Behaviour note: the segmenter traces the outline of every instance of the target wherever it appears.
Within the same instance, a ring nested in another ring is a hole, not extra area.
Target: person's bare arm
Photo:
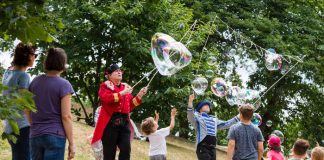
[[[258,144],[258,160],[261,160],[263,155],[264,150],[263,146],[263,142],[262,141],[258,141],[257,146]]]
[[[171,131],[174,127],[175,125],[175,117],[177,112],[176,108],[172,108],[171,113],[171,119],[170,126],[169,127]]]
[[[158,123],[159,117],[159,111],[158,113],[155,109],[155,114],[154,121]]]
[[[227,154],[227,160],[232,160],[234,152],[235,144],[235,140],[231,139],[230,139],[228,143]]]
[[[68,159],[73,159],[75,154],[75,148],[73,138],[73,131],[72,122],[71,105],[71,94],[68,94],[61,98],[61,116],[63,125],[66,135],[67,138],[69,143],[68,150]]]

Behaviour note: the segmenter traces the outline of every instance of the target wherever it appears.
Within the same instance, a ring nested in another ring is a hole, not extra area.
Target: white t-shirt
[[[150,143],[150,145],[149,156],[160,155],[165,155],[167,154],[166,143],[165,137],[169,135],[170,133],[170,129],[171,128],[168,127],[160,129],[153,133],[148,136]]]

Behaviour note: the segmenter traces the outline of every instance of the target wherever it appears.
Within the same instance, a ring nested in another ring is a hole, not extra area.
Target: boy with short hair
[[[252,105],[248,104],[240,107],[239,106],[240,118],[240,123],[238,123],[232,126],[229,131],[228,134],[227,138],[229,139],[228,146],[227,156],[227,160],[243,160],[241,159],[250,160],[257,160],[255,159],[261,160],[263,152],[263,143],[264,139],[262,135],[261,130],[256,126],[251,123],[251,120],[253,115],[254,109]]]
[[[145,136],[149,137],[150,145],[149,154],[150,160],[166,160],[167,149],[166,148],[166,142],[165,137],[169,135],[171,130],[174,128],[175,122],[175,117],[177,112],[175,108],[174,107],[171,111],[171,121],[169,126],[168,127],[157,130],[159,126],[158,125],[158,117],[156,117],[157,119],[152,118],[154,117],[149,117],[144,120],[141,125],[141,129]],[[158,116],[157,112],[155,116]]]
[[[298,139],[294,144],[293,148],[292,149],[292,155],[289,156],[289,160],[301,160],[307,158],[307,151],[309,147],[310,146],[308,141],[304,139]]]
[[[239,118],[236,116],[231,119],[227,121],[218,120],[216,117],[207,114],[210,112],[210,107],[211,105],[209,101],[201,101],[196,105],[196,109],[194,111],[193,106],[194,95],[193,94],[189,96],[187,112],[187,116],[188,120],[194,127],[196,131],[196,153],[199,160],[215,160],[216,158],[216,141],[217,129],[223,129],[228,128],[239,121]]]

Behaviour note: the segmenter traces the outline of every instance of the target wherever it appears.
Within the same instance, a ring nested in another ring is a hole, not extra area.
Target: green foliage
[[[10,94],[5,96],[1,94],[0,99],[0,119],[2,120],[7,119],[11,127],[12,127],[13,133],[19,135],[19,129],[16,121],[15,120],[16,118],[20,118],[21,116],[18,111],[29,110],[35,112],[36,110],[35,105],[33,99],[33,94],[32,94],[28,91],[24,90],[20,90],[13,88],[9,88],[0,83],[0,94],[1,92],[10,90]],[[6,138],[15,142],[16,140],[15,136],[9,134],[3,133],[2,134],[2,138],[4,139]]]
[[[183,1],[186,5],[195,11],[194,18],[208,19],[208,15],[216,14],[233,28],[239,30],[243,35],[248,37],[257,44],[265,48],[274,48],[281,54],[292,55],[301,57],[305,56],[303,63],[299,64],[272,89],[262,98],[262,106],[258,111],[263,118],[263,122],[269,120],[273,120],[273,126],[267,127],[264,122],[260,127],[266,139],[271,132],[276,129],[283,131],[286,136],[285,141],[283,145],[290,148],[297,137],[297,133],[300,131],[302,136],[310,141],[313,146],[316,142],[321,142],[324,136],[323,129],[323,121],[324,113],[322,100],[324,97],[323,90],[324,70],[322,48],[324,35],[323,30],[323,2],[317,1],[296,1],[292,2],[284,1],[239,1],[235,0],[229,1],[219,1]],[[258,70],[255,74],[250,77],[249,88],[258,89],[262,86],[269,87],[282,76],[279,72],[268,71],[265,67],[263,57],[258,56],[253,48],[248,51],[249,57],[257,62]],[[227,119],[233,116],[233,112],[238,112],[229,108],[231,107],[221,99],[215,99],[221,108],[216,107],[216,111],[220,119]],[[209,48],[216,46],[220,38],[215,31],[206,47]],[[219,76],[223,77],[226,71],[224,64],[229,60],[225,57],[220,55],[221,63],[219,67],[220,72]],[[234,72],[234,76],[227,80],[239,86],[241,81],[237,79]],[[222,23],[216,20],[217,29],[223,32],[226,28]],[[218,136],[218,142],[223,144],[225,136],[222,131]],[[297,62],[292,60],[290,67]]]
[[[62,29],[64,26],[60,19],[54,19],[51,14],[51,5],[47,4],[44,0],[27,0],[29,1],[21,0],[14,0],[16,1],[9,0],[5,0],[0,2],[0,14],[1,18],[0,23],[0,42],[4,44],[1,45],[1,49],[7,49],[8,46],[13,40],[18,39],[24,42],[34,42],[39,41],[52,42],[54,39],[53,35],[58,29]]]

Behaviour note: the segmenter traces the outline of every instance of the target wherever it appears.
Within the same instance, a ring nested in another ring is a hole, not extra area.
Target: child
[[[257,160],[255,159],[261,160],[263,152],[263,142],[264,140],[260,129],[256,126],[251,123],[251,121],[253,114],[253,106],[249,104],[245,105],[244,105],[239,108],[240,116],[240,123],[238,123],[232,126],[229,131],[227,138],[229,139],[228,146],[227,156],[227,160],[233,160],[250,159]]]
[[[269,140],[268,141],[268,145],[269,151],[267,152],[267,156],[268,160],[284,160],[284,156],[282,152],[281,151],[280,138],[277,136],[271,136]]]
[[[175,108],[174,107],[171,111],[171,121],[169,127],[164,128],[157,130],[159,126],[158,127],[157,119],[155,120],[154,121],[153,117],[149,117],[144,120],[141,125],[141,129],[143,133],[147,136],[148,136],[150,143],[150,147],[149,152],[150,160],[166,160],[166,156],[167,152],[166,145],[165,137],[169,135],[171,130],[174,128],[175,120],[176,113],[177,113]]]
[[[306,159],[307,157],[307,151],[309,147],[309,142],[306,140],[302,139],[298,139],[294,144],[292,151],[292,153],[289,157],[288,159],[291,160],[299,160]]]
[[[193,109],[193,104],[194,96],[193,94],[189,96],[187,112],[187,116],[188,120],[194,127],[196,131],[196,147],[197,145],[196,153],[199,160],[211,160],[211,159],[215,160],[216,158],[216,149],[215,151],[216,143],[216,139],[217,129],[221,129],[228,128],[239,121],[239,118],[236,116],[230,120],[226,121],[219,120],[213,116],[207,115],[210,111],[210,105],[211,105],[209,101],[203,101],[199,102],[196,106],[195,112]]]
[[[322,147],[318,146],[314,148],[311,153],[311,160],[324,160],[324,148]]]

